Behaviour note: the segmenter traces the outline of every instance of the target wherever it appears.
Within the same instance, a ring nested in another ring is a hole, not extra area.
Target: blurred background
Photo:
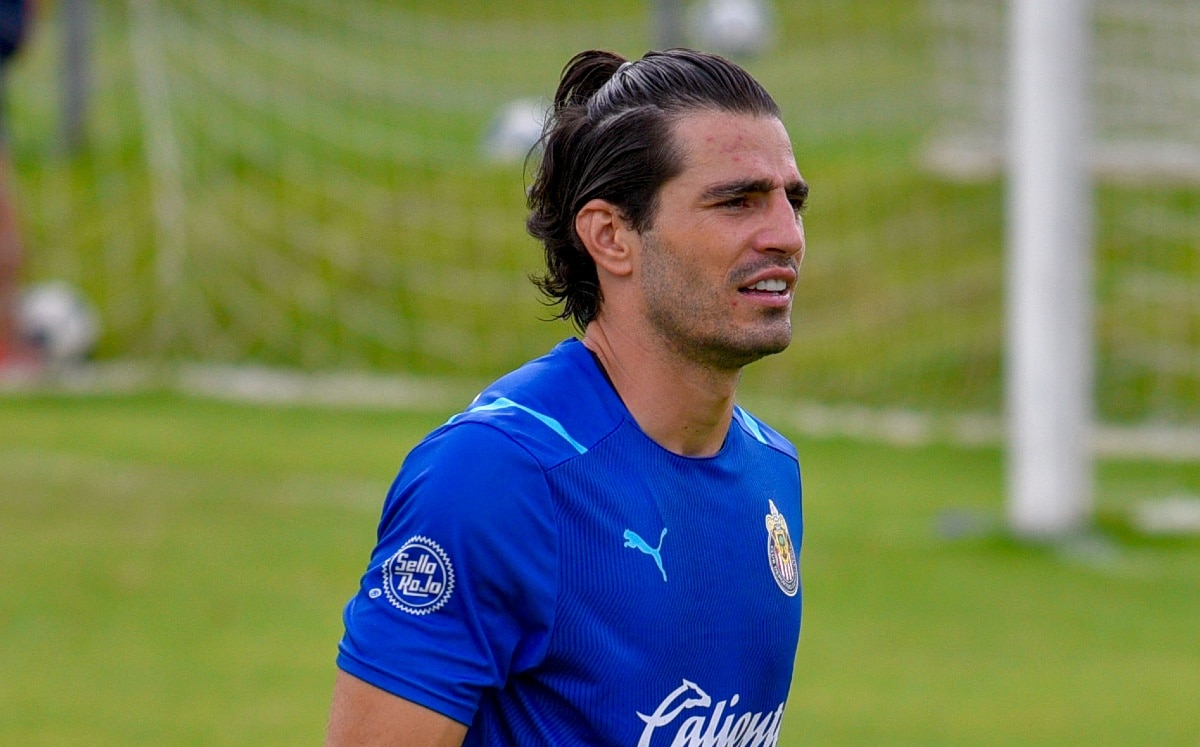
[[[46,2],[8,84],[9,119],[28,280],[70,281],[98,308],[102,327],[95,358],[251,362],[306,369],[361,369],[486,377],[526,360],[571,330],[538,320],[547,315],[526,279],[541,259],[523,230],[526,136],[570,54],[591,46],[640,57],[660,33],[653,2],[327,2],[323,0],[132,0]],[[998,0],[907,0],[899,2],[677,2],[678,41],[727,51],[763,81],[781,103],[802,171],[815,188],[807,223],[811,246],[797,303],[797,345],[751,372],[748,387],[792,400],[999,415],[1005,261],[1000,159],[1004,133],[1005,13]],[[1200,423],[1200,93],[1199,10],[1188,0],[1096,0],[1091,80],[1098,172],[1095,199],[1095,309],[1098,415],[1105,422]]]
[[[752,409],[799,440],[806,471],[805,630],[783,744],[1196,744],[1200,549],[1194,537],[1200,470],[1200,5],[1191,0],[1092,0],[1088,76],[1094,410],[1099,429],[1094,531],[1052,548],[1015,543],[1002,528],[1007,214],[1005,176],[1009,4],[1001,0],[554,0],[44,0],[4,83],[10,178],[24,252],[24,287],[66,289],[71,302],[49,302],[41,334],[61,341],[64,366],[40,386],[9,389],[0,404],[0,666],[19,675],[0,684],[0,744],[315,744],[326,712],[341,605],[357,583],[387,483],[410,444],[469,400],[474,388],[575,332],[549,315],[527,277],[540,269],[540,250],[523,230],[527,154],[564,62],[584,48],[608,48],[631,58],[668,43],[698,46],[736,58],[777,98],[811,194],[792,348],[747,370],[743,391]],[[1166,536],[1142,533],[1130,511],[1143,499],[1167,499]],[[164,380],[207,371],[186,397],[162,392]],[[237,388],[285,408],[221,404]],[[399,409],[327,408],[334,401],[370,405],[373,398]]]

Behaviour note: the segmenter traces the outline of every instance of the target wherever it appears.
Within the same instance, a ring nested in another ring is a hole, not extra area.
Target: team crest
[[[773,502],[769,500],[770,512],[765,519],[768,540],[767,543],[768,559],[771,571],[778,586],[787,596],[795,596],[799,588],[799,572],[797,558],[786,521]]]
[[[414,536],[382,564],[383,589],[388,601],[397,608],[414,615],[425,615],[436,611],[445,605],[454,590],[454,572],[449,558],[440,545],[427,537]]]

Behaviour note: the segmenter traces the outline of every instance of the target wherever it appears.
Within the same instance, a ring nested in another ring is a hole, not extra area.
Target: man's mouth
[[[787,291],[787,283],[780,278],[762,280],[754,284],[741,289],[743,292],[748,291],[756,292],[781,293]]]
[[[796,266],[792,264],[761,264],[745,267],[734,282],[740,282],[737,291],[749,300],[753,299],[760,303],[783,306],[791,299],[792,287],[796,277]]]

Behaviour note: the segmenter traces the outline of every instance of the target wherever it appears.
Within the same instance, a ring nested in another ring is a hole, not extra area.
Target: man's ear
[[[628,224],[617,207],[606,200],[592,199],[580,209],[575,218],[575,230],[599,269],[615,276],[629,275],[633,271],[632,250],[638,239],[638,235]]]

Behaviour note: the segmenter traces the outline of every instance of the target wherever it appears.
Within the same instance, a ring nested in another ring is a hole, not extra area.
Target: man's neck
[[[615,389],[639,426],[651,439],[670,451],[684,456],[701,457],[716,454],[723,445],[731,421],[737,382],[740,377],[740,370],[728,371],[716,370],[691,360],[662,344],[648,344],[641,336],[624,334],[597,321],[588,326],[583,343],[599,360]]]

